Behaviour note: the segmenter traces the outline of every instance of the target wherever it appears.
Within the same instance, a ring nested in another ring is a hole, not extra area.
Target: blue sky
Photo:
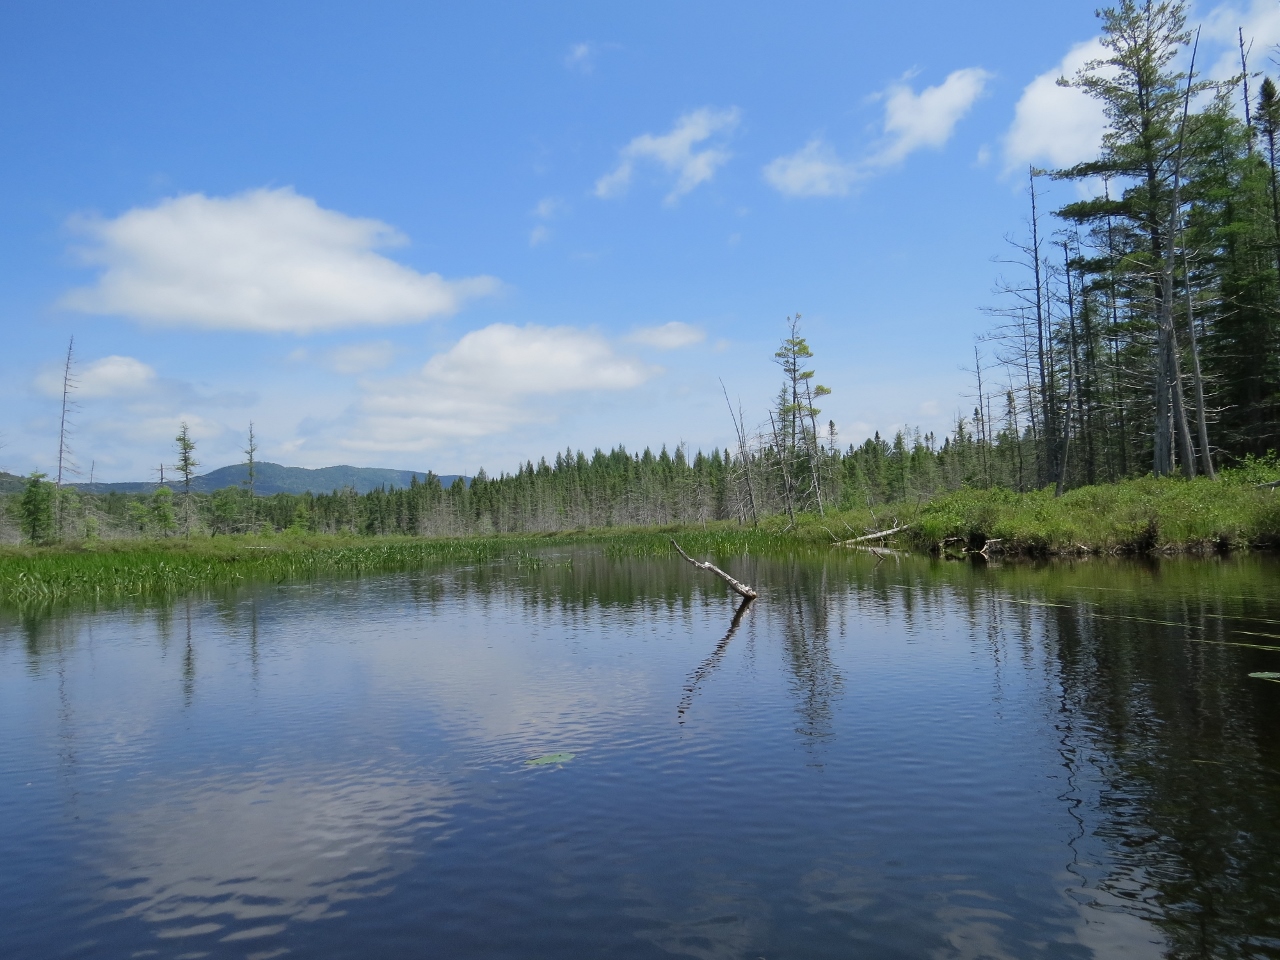
[[[1017,170],[1087,157],[1102,129],[1095,106],[1051,81],[1088,58],[1096,28],[1092,3],[729,4],[221,3],[5,3],[0,41],[0,338],[0,469],[49,471],[57,455],[57,363],[74,333],[80,383],[72,444],[80,469],[101,479],[144,479],[172,454],[178,422],[189,421],[205,466],[238,462],[249,420],[256,424],[262,459],[307,466],[346,463],[453,472],[500,471],[560,449],[685,443],[707,449],[732,440],[720,379],[754,422],[762,418],[779,379],[771,360],[788,314],[799,311],[842,443],[909,425],[942,432],[966,405],[974,334],[982,329],[1006,235],[1024,229],[1026,199]],[[1237,25],[1264,51],[1280,40],[1280,4],[1247,0],[1193,10],[1216,71],[1229,71]]]

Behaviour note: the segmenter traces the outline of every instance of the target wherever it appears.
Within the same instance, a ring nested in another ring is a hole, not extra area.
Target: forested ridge
[[[1206,79],[1197,63],[1198,39],[1183,2],[1126,2],[1099,12],[1105,56],[1059,82],[1101,102],[1110,126],[1096,158],[1063,170],[1028,170],[1026,231],[1011,236],[989,312],[992,324],[974,347],[974,406],[943,438],[910,430],[845,446],[818,404],[832,391],[815,380],[816,359],[794,316],[774,357],[782,373],[780,389],[763,418],[754,418],[725,396],[736,439],[728,449],[567,450],[492,477],[480,469],[470,485],[436,478],[359,494],[349,487],[326,494],[257,496],[252,486],[256,443],[250,430],[246,483],[205,495],[192,489],[195,441],[183,427],[173,472],[181,481],[143,496],[70,490],[61,474],[67,434],[61,437],[58,475],[49,482],[36,475],[7,503],[5,537],[35,540],[292,530],[378,534],[453,535],[727,521],[753,525],[770,516],[796,517],[920,503],[942,492],[966,488],[1064,492],[1075,488],[1138,478],[1215,478],[1223,470],[1269,479],[1280,438],[1280,96],[1272,79],[1251,71],[1242,35],[1240,73],[1225,81]],[[1054,183],[1069,184],[1080,199],[1046,211],[1046,197]],[[68,350],[63,420],[72,379]]]

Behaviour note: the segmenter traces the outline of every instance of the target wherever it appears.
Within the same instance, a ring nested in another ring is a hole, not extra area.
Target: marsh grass
[[[1173,551],[1220,550],[1280,546],[1280,495],[1242,482],[1143,478],[1118,484],[1078,488],[1056,499],[1049,490],[1021,495],[1001,490],[962,490],[937,499],[923,507],[911,539],[920,547],[936,544],[951,536],[979,544],[988,539],[1000,539],[1006,553],[1040,555],[1087,552],[1140,554]]]
[[[1255,487],[1256,477],[1227,477],[1221,481],[1145,478],[1112,485],[1080,488],[1055,499],[1051,490],[1022,494],[997,489],[965,489],[926,501],[800,517],[794,525],[782,517],[769,517],[754,529],[726,521],[687,527],[616,528],[536,534],[443,538],[298,535],[221,537],[0,548],[0,606],[54,605],[72,601],[112,602],[170,597],[246,581],[277,582],[411,570],[440,565],[502,563],[535,568],[545,562],[546,547],[592,544],[600,546],[608,558],[670,556],[672,536],[695,557],[722,557],[809,552],[869,532],[909,522],[913,525],[897,538],[897,545],[925,552],[949,537],[980,545],[989,539],[1001,539],[1005,555],[1044,556],[1082,553],[1148,553],[1280,546],[1280,493]]]
[[[722,524],[712,528],[579,531],[545,534],[434,539],[412,537],[252,536],[66,544],[54,547],[0,547],[0,606],[54,605],[70,601],[112,602],[180,596],[194,591],[244,582],[278,582],[412,570],[443,565],[490,563],[536,569],[548,561],[541,553],[553,545],[600,544],[608,555],[618,557],[656,556],[672,552],[669,541],[674,532],[695,551],[722,555],[746,553],[787,544],[787,536]]]

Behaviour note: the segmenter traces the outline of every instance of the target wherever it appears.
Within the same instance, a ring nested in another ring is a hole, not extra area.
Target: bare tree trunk
[[[814,398],[810,384],[810,380],[806,380],[806,408],[811,429],[805,439],[806,451],[809,460],[811,479],[811,486],[816,499],[820,516],[825,516],[820,476],[821,460],[821,454],[816,423],[816,412],[813,405]]]
[[[978,411],[977,436],[984,477],[984,486],[991,487],[990,467],[988,454],[989,450],[988,426],[989,414],[985,407],[980,354],[976,343],[974,348],[975,358],[975,369],[978,391]]]
[[[1183,451],[1182,462],[1187,478],[1194,478],[1197,474],[1195,449],[1191,439],[1184,395],[1176,329],[1170,331],[1174,414],[1178,430],[1178,441]]]
[[[1178,227],[1181,215],[1181,163],[1199,35],[1198,31],[1192,51],[1177,148],[1174,159],[1171,206],[1168,217],[1160,283],[1161,294],[1158,338],[1156,434],[1156,475],[1172,474],[1174,461],[1173,426],[1166,417],[1166,409],[1175,421],[1179,437],[1185,450],[1183,460],[1188,476],[1195,476],[1195,452],[1191,445],[1182,390],[1180,364],[1177,354],[1176,332],[1173,319],[1174,279]]]
[[[750,470],[750,456],[740,407],[737,416],[727,395],[727,391],[721,379],[722,389],[733,421],[738,442],[739,454],[743,464],[747,494],[747,500],[753,526],[758,525],[758,517]]]
[[[790,471],[787,464],[787,458],[777,424],[771,410],[769,416],[783,481],[783,487],[785,503],[790,520],[794,525],[795,519],[794,506],[792,494],[792,483]]]
[[[1039,251],[1037,202],[1034,181],[1035,172],[1033,166],[1029,171],[1031,207],[1032,248],[1038,351],[1037,349],[1041,402],[1041,417],[1044,428],[1044,460],[1037,449],[1038,486],[1043,486],[1047,480],[1048,452],[1054,446],[1055,438],[1053,412],[1051,408],[1046,370],[1045,324],[1043,305],[1043,289]]]
[[[1183,249],[1184,277],[1184,292],[1192,367],[1192,376],[1195,395],[1197,424],[1200,456],[1203,472],[1211,479],[1216,479],[1216,473],[1213,462],[1209,439],[1203,381],[1200,363],[1191,287],[1189,266],[1184,242]]]
[[[752,600],[758,597],[757,592],[749,586],[740,582],[709,562],[700,562],[695,560],[682,549],[673,538],[669,540],[680,555],[693,566],[716,575],[727,583],[733,591],[748,600]]]
[[[1069,243],[1065,238],[1063,242],[1064,260],[1064,273],[1067,290],[1069,333],[1068,354],[1068,388],[1062,452],[1059,462],[1058,474],[1055,491],[1055,497],[1060,497],[1064,491],[1072,436],[1072,423],[1071,414],[1077,390],[1076,355],[1077,350],[1076,337],[1074,292],[1071,279],[1069,256]]]
[[[72,374],[74,335],[69,341],[64,367],[60,423],[58,460],[54,499],[55,539],[61,540],[63,531],[62,499],[61,490],[64,479],[64,470],[69,472],[71,467],[68,434],[70,425],[68,417],[72,406],[70,395],[76,384]]]

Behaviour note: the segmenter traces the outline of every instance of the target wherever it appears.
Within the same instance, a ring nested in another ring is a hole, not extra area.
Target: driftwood
[[[910,528],[914,524],[908,523],[887,530],[865,535],[840,542],[840,545],[851,545],[873,540],[885,538],[892,535]]]
[[[724,580],[732,589],[741,596],[748,599],[756,599],[758,595],[754,589],[740,582],[709,562],[700,562],[695,560],[684,551],[672,537],[670,541],[680,555],[687,561],[698,568],[712,573]]]

